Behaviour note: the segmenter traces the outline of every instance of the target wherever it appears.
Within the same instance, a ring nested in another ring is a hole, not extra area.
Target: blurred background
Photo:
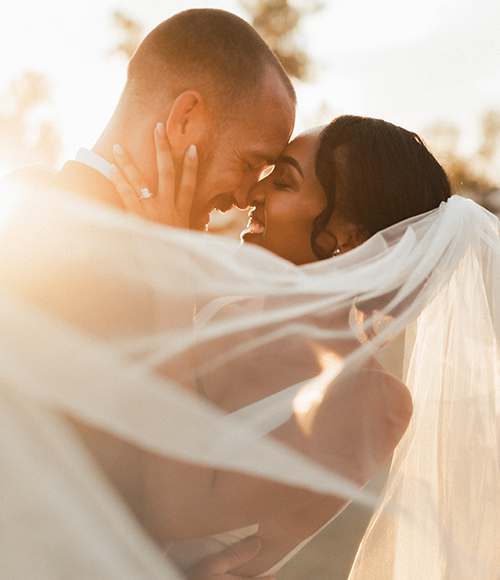
[[[299,100],[296,133],[345,113],[380,117],[419,133],[448,171],[455,191],[472,198],[500,216],[500,3],[496,0],[255,0],[216,0],[209,2],[170,0],[43,0],[0,0],[0,176],[20,166],[39,163],[58,168],[82,146],[91,148],[110,117],[124,82],[127,61],[144,35],[158,23],[183,8],[212,7],[230,10],[252,23],[276,53],[296,85]],[[370,513],[353,505],[278,574],[279,580],[344,580]],[[224,216],[216,215],[211,219],[210,230],[236,237],[247,219],[243,212],[233,211]],[[375,490],[382,486],[384,473],[372,483]]]
[[[362,0],[215,0],[211,2],[168,0],[88,0],[81,2],[69,0],[0,0],[0,175],[25,164],[42,163],[59,168],[66,159],[73,158],[79,146],[92,147],[113,110],[124,82],[126,62],[143,36],[160,21],[181,10],[193,7],[215,7],[233,11],[253,24],[278,55],[296,85],[299,99],[295,134],[308,127],[330,121],[336,115],[347,113],[380,117],[419,133],[448,170],[455,190],[473,198],[495,212],[500,212],[500,168],[499,157],[500,121],[500,4],[495,0]],[[212,229],[225,229],[232,218],[213,217]]]

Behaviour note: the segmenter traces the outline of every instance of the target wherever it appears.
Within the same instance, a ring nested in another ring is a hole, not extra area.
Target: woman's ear
[[[193,144],[197,145],[208,128],[208,117],[205,103],[199,92],[190,90],[182,93],[175,99],[166,124],[167,135],[170,143],[173,148],[185,151],[189,146]]]
[[[367,238],[367,236],[362,234],[358,226],[350,223],[345,223],[341,228],[339,233],[337,237],[339,245],[340,253],[344,253],[355,248],[363,243]]]
[[[337,239],[337,253],[344,253],[362,244],[367,238],[357,225],[338,215],[334,212],[325,229],[334,235]]]

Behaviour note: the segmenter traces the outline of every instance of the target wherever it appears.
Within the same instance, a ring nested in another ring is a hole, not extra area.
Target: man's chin
[[[203,213],[195,214],[191,213],[190,217],[190,221],[189,228],[193,230],[203,231],[204,232],[208,230],[208,224],[210,220],[210,213]]]
[[[204,207],[193,208],[190,214],[190,229],[202,231],[207,231],[211,212],[215,210],[221,213],[226,213],[234,207],[234,200],[227,194],[220,194],[216,196]]]

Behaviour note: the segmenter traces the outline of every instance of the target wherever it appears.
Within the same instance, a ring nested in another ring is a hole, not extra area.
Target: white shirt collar
[[[75,161],[82,163],[98,171],[107,178],[110,179],[110,170],[111,164],[103,158],[95,153],[85,148],[80,148],[76,154]]]

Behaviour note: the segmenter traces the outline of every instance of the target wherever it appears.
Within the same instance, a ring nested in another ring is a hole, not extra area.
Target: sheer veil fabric
[[[349,580],[394,578],[409,580],[423,578],[431,580],[476,578],[487,579],[499,577],[500,557],[497,547],[500,540],[500,485],[499,422],[500,400],[499,336],[500,296],[500,248],[498,242],[498,221],[471,203],[454,197],[447,205],[456,210],[457,230],[455,236],[464,236],[468,243],[459,251],[462,256],[457,266],[446,274],[440,291],[407,329],[405,349],[406,381],[413,395],[414,413],[410,426],[395,452],[382,505],[374,516],[359,550]]]
[[[148,538],[71,427],[69,416],[156,454],[195,464],[236,471],[373,504],[374,498],[331,468],[327,448],[314,461],[262,432],[258,422],[231,420],[231,391],[240,388],[248,402],[306,380],[288,409],[298,417],[306,416],[318,394],[346,385],[371,355],[406,328],[406,380],[414,399],[414,416],[396,451],[386,492],[360,548],[350,579],[372,578],[449,580],[495,578],[499,568],[500,502],[498,427],[499,402],[500,252],[499,220],[472,202],[455,196],[436,210],[383,231],[357,249],[335,258],[299,268],[257,247],[240,245],[218,237],[161,227],[55,190],[9,186],[0,197],[0,300],[1,332],[0,405],[1,517],[0,576],[11,579],[96,578],[181,578],[159,546]],[[213,303],[228,304],[202,325],[192,324],[195,313]],[[222,409],[196,394],[199,384],[226,399]]]

